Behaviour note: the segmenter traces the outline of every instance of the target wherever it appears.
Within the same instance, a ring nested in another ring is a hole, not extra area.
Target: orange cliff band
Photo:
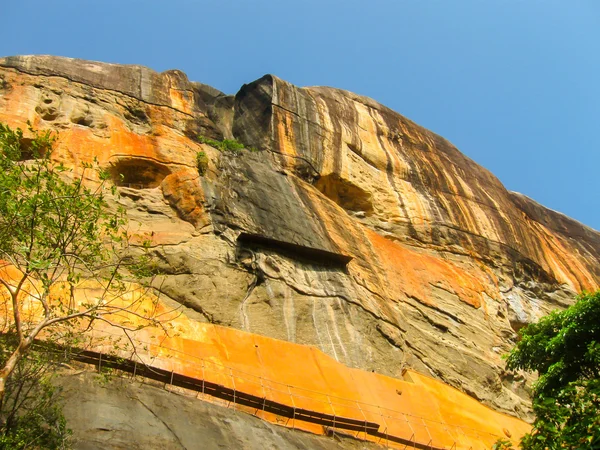
[[[116,354],[123,358],[129,358],[141,367],[150,367],[170,376],[171,382],[175,379],[195,380],[198,388],[206,383],[215,386],[213,394],[217,396],[220,388],[233,402],[237,393],[242,410],[244,404],[257,406],[246,410],[260,409],[261,404],[270,406],[259,415],[264,419],[318,433],[324,433],[323,423],[339,427],[339,432],[350,431],[360,434],[364,423],[364,438],[371,440],[385,439],[389,442],[412,443],[439,448],[488,448],[500,437],[517,439],[530,429],[529,425],[515,418],[496,412],[450,386],[413,371],[405,371],[400,379],[362,370],[347,367],[315,348],[206,323],[196,322],[159,302],[157,314],[162,316],[171,330],[167,333],[152,326],[129,333],[131,347],[115,351],[115,341],[125,339],[123,331],[101,323],[96,324],[91,332],[92,339],[86,350],[106,355],[105,362]],[[76,293],[76,300],[88,302],[95,289],[90,286]],[[14,268],[4,265],[0,274],[6,281],[18,277]],[[153,307],[155,299],[148,296],[140,303],[139,308]],[[28,320],[34,321],[41,309],[29,308]],[[280,420],[282,415],[290,415],[287,421]],[[124,317],[118,320],[128,321],[132,319]]]

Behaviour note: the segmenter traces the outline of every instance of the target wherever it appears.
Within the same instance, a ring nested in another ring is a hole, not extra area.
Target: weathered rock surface
[[[272,450],[301,449],[375,449],[381,446],[339,436],[335,439],[292,430],[274,425],[247,414],[166,391],[160,387],[113,377],[109,383],[90,371],[61,376],[58,383],[62,388],[65,401],[64,413],[74,436],[73,448],[77,450],[103,450],[108,448],[116,450],[157,449],[174,450],[219,449]]]
[[[317,347],[345,364],[396,376],[405,366],[430,374],[505,412],[527,415],[528,389],[523,379],[504,372],[501,356],[514,342],[518,328],[554,308],[568,305],[579,290],[598,288],[600,281],[600,233],[520,195],[507,191],[493,175],[461,154],[454,146],[375,101],[333,88],[299,88],[270,75],[242,87],[234,98],[188,79],[179,70],[158,74],[144,67],[115,65],[44,56],[0,58],[0,120],[25,129],[27,119],[36,127],[60,131],[56,158],[75,167],[95,157],[112,172],[135,231],[150,232],[165,275],[156,286],[166,296],[196,311],[199,319]],[[234,137],[260,151],[221,152],[196,140],[198,133],[211,138]],[[209,156],[208,172],[201,178],[196,169],[196,154],[201,150]]]

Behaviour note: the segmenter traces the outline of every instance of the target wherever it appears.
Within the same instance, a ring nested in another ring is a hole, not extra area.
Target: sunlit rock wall
[[[294,450],[303,448],[321,450],[354,450],[381,449],[379,445],[350,438],[334,439],[307,433],[298,432],[257,419],[247,414],[168,392],[158,387],[146,384],[133,384],[117,378],[108,383],[101,383],[95,374],[83,372],[76,374],[63,374],[58,381],[65,399],[64,413],[74,437],[73,449],[78,450],[122,450],[175,449],[191,450],[200,448],[210,450],[229,448],[234,449],[261,450],[265,449]]]
[[[25,129],[28,119],[35,127],[60,132],[55,157],[76,168],[94,158],[111,171],[122,196],[119,202],[127,208],[133,233],[150,233],[165,275],[155,285],[165,298],[186,305],[192,318],[317,347],[344,364],[398,377],[404,367],[435,376],[499,410],[526,415],[529,392],[524,380],[504,372],[501,357],[515,341],[517,329],[554,308],[568,305],[579,290],[597,288],[600,280],[600,233],[507,190],[493,175],[464,156],[447,141],[372,100],[332,88],[299,88],[269,75],[242,87],[235,97],[189,80],[178,70],[159,74],[140,66],[122,66],[53,57],[28,56],[0,59],[0,121]],[[197,135],[218,139],[235,137],[259,152],[224,153],[197,141]],[[196,153],[205,151],[210,163],[205,177],[197,175]]]

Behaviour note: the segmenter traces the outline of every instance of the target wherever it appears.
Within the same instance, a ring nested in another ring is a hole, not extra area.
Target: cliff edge
[[[0,57],[0,121],[25,129],[28,120],[37,128],[58,131],[56,158],[75,168],[95,158],[112,173],[137,232],[151,232],[155,252],[164,273],[158,285],[164,297],[185,306],[190,318],[316,347],[345,365],[398,377],[406,367],[433,376],[502,411],[526,418],[529,404],[527,380],[504,371],[501,356],[515,343],[517,329],[554,309],[569,305],[577,292],[600,287],[600,233],[519,194],[507,191],[497,178],[458,151],[451,143],[373,100],[330,87],[298,88],[270,74],[242,87],[235,97],[189,79],[178,70],[157,73],[142,66],[126,66],[47,56]],[[213,139],[235,138],[257,151],[222,152],[198,140],[199,135]],[[202,177],[197,170],[196,154],[205,152],[209,166]]]

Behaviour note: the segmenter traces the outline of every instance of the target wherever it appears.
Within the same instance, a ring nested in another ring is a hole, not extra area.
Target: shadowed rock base
[[[168,450],[183,449],[187,450],[234,449],[261,450],[274,449],[378,449],[382,446],[339,436],[331,437],[319,436],[274,425],[245,413],[166,391],[159,387],[114,377],[106,384],[95,372],[82,372],[61,377],[58,384],[62,386],[65,400],[64,412],[69,426],[73,431],[76,438],[73,448],[77,450],[118,450],[155,449]]]
[[[189,79],[179,70],[158,73],[140,66],[125,66],[49,56],[0,57],[0,122],[27,130],[27,123],[59,135],[52,157],[77,173],[82,164],[96,161],[109,172],[121,195],[116,206],[126,209],[131,231],[139,242],[149,237],[161,274],[155,285],[163,301],[185,306],[185,317],[317,348],[343,365],[398,378],[405,367],[435,378],[502,412],[530,419],[530,379],[505,371],[502,356],[515,344],[518,329],[555,309],[570,305],[578,292],[600,288],[600,233],[504,187],[496,177],[459,152],[452,144],[372,99],[328,87],[299,88],[270,74],[242,87],[234,97]],[[198,134],[211,139],[234,138],[248,147],[240,152],[221,152],[198,139]],[[208,161],[200,176],[197,159],[201,153]]]

